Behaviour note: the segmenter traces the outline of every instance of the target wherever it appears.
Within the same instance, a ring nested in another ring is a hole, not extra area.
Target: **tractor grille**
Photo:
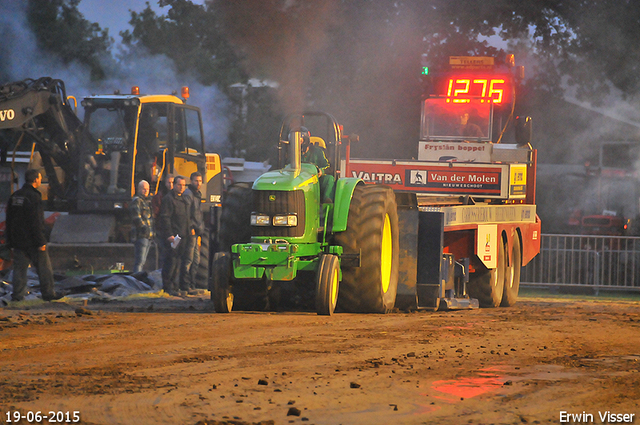
[[[290,191],[259,191],[253,190],[253,212],[262,214],[266,214],[272,217],[278,214],[286,214],[297,213],[298,226],[293,227],[267,226],[252,226],[252,236],[263,237],[300,237],[304,235],[305,223],[305,203],[304,194],[302,190]]]

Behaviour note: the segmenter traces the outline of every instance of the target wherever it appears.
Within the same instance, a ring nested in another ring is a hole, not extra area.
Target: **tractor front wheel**
[[[320,258],[316,279],[316,310],[318,315],[332,315],[336,307],[338,297],[339,283],[339,261],[337,256],[330,254],[323,254]]]

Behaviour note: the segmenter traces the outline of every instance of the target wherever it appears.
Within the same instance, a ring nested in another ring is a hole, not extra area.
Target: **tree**
[[[248,76],[275,80],[280,84],[278,105],[270,105],[284,112],[307,108],[327,110],[339,117],[348,131],[357,131],[367,143],[353,152],[377,156],[413,156],[418,135],[421,59],[430,64],[442,63],[451,55],[493,56],[500,60],[513,51],[527,62],[527,90],[538,98],[561,98],[566,87],[574,88],[577,95],[597,105],[611,91],[617,90],[630,99],[640,91],[640,52],[636,42],[640,26],[640,5],[627,0],[498,0],[487,2],[472,0],[320,0],[312,2],[297,0],[209,0],[206,7],[194,5],[188,0],[162,0],[159,4],[172,6],[167,17],[158,17],[148,8],[140,14],[132,14],[133,32],[124,34],[125,41],[141,43],[152,51],[165,53],[175,61],[180,70],[196,69],[203,82],[220,84],[223,88]],[[488,42],[489,36],[502,39],[502,49]],[[239,146],[261,142],[252,139],[239,142]]]
[[[84,18],[77,8],[81,0],[29,0],[27,10],[28,21],[36,37],[37,43],[41,51],[46,52],[59,58],[65,64],[76,62],[89,67],[92,80],[100,80],[105,78],[105,62],[110,60],[110,51],[113,41],[106,29],[102,30],[98,23],[91,23]]]
[[[158,5],[171,7],[166,15],[157,16],[149,5],[140,13],[132,11],[130,23],[134,29],[121,32],[124,44],[133,50],[142,46],[152,54],[164,54],[174,62],[179,73],[193,75],[204,85],[217,84],[224,92],[230,84],[246,81],[246,72],[238,66],[238,57],[221,32],[219,23],[214,13],[207,12],[205,6],[194,4],[188,0],[161,0]]]
[[[131,20],[132,30],[121,32],[124,44],[129,51],[120,56],[121,63],[127,63],[132,58],[136,59],[149,55],[164,55],[173,63],[180,79],[191,77],[204,86],[216,86],[227,98],[223,100],[211,97],[206,102],[216,103],[214,117],[204,109],[212,109],[212,105],[203,109],[205,123],[217,123],[221,121],[229,121],[217,127],[228,127],[228,134],[226,138],[231,146],[224,146],[218,141],[214,149],[234,155],[242,151],[247,159],[265,160],[264,147],[268,143],[266,134],[251,140],[245,117],[241,112],[245,107],[241,103],[247,99],[238,95],[230,86],[246,83],[248,72],[240,65],[238,53],[230,45],[226,36],[221,30],[219,20],[214,10],[187,0],[160,0],[159,6],[169,6],[167,14],[158,16],[149,5],[140,13],[131,11]],[[261,112],[266,111],[270,106],[262,105]]]
[[[603,101],[609,92],[620,91],[623,97],[632,98],[640,91],[640,49],[636,41],[640,35],[640,5],[629,1],[599,0],[570,1],[552,0],[538,1],[504,0],[481,2],[474,0],[414,0],[373,2],[365,0],[354,0],[346,2],[335,2],[337,10],[323,25],[330,36],[329,46],[319,54],[309,84],[316,87],[313,99],[317,104],[323,93],[332,93],[322,104],[342,110],[331,109],[339,116],[346,116],[366,140],[412,140],[403,151],[411,152],[409,145],[417,140],[416,106],[420,91],[417,79],[420,55],[430,64],[442,63],[451,55],[493,56],[500,60],[514,51],[519,62],[527,64],[527,82],[524,88],[533,98],[562,98],[566,88],[574,88],[577,96],[596,105]],[[380,142],[380,153],[386,156],[398,151],[396,145]],[[500,37],[508,47],[498,48],[488,43],[487,37]],[[530,105],[530,113],[543,113],[543,104]]]

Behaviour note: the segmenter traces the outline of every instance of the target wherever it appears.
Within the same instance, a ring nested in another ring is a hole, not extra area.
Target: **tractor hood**
[[[299,172],[288,167],[280,170],[272,171],[266,173],[262,175],[253,183],[253,190],[271,190],[290,191],[304,188],[304,187],[318,182],[317,169],[314,164],[303,163]]]

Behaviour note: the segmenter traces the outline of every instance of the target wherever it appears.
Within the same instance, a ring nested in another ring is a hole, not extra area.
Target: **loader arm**
[[[20,144],[28,150],[28,143],[35,143],[42,160],[54,196],[62,199],[66,199],[78,172],[78,161],[77,154],[78,138],[82,136],[82,123],[73,110],[67,100],[64,82],[48,77],[44,77],[36,80],[29,79],[0,86],[0,131],[4,133],[4,139]],[[61,181],[55,171],[55,164],[64,171],[65,179]],[[21,146],[13,146],[12,150],[16,150]]]

